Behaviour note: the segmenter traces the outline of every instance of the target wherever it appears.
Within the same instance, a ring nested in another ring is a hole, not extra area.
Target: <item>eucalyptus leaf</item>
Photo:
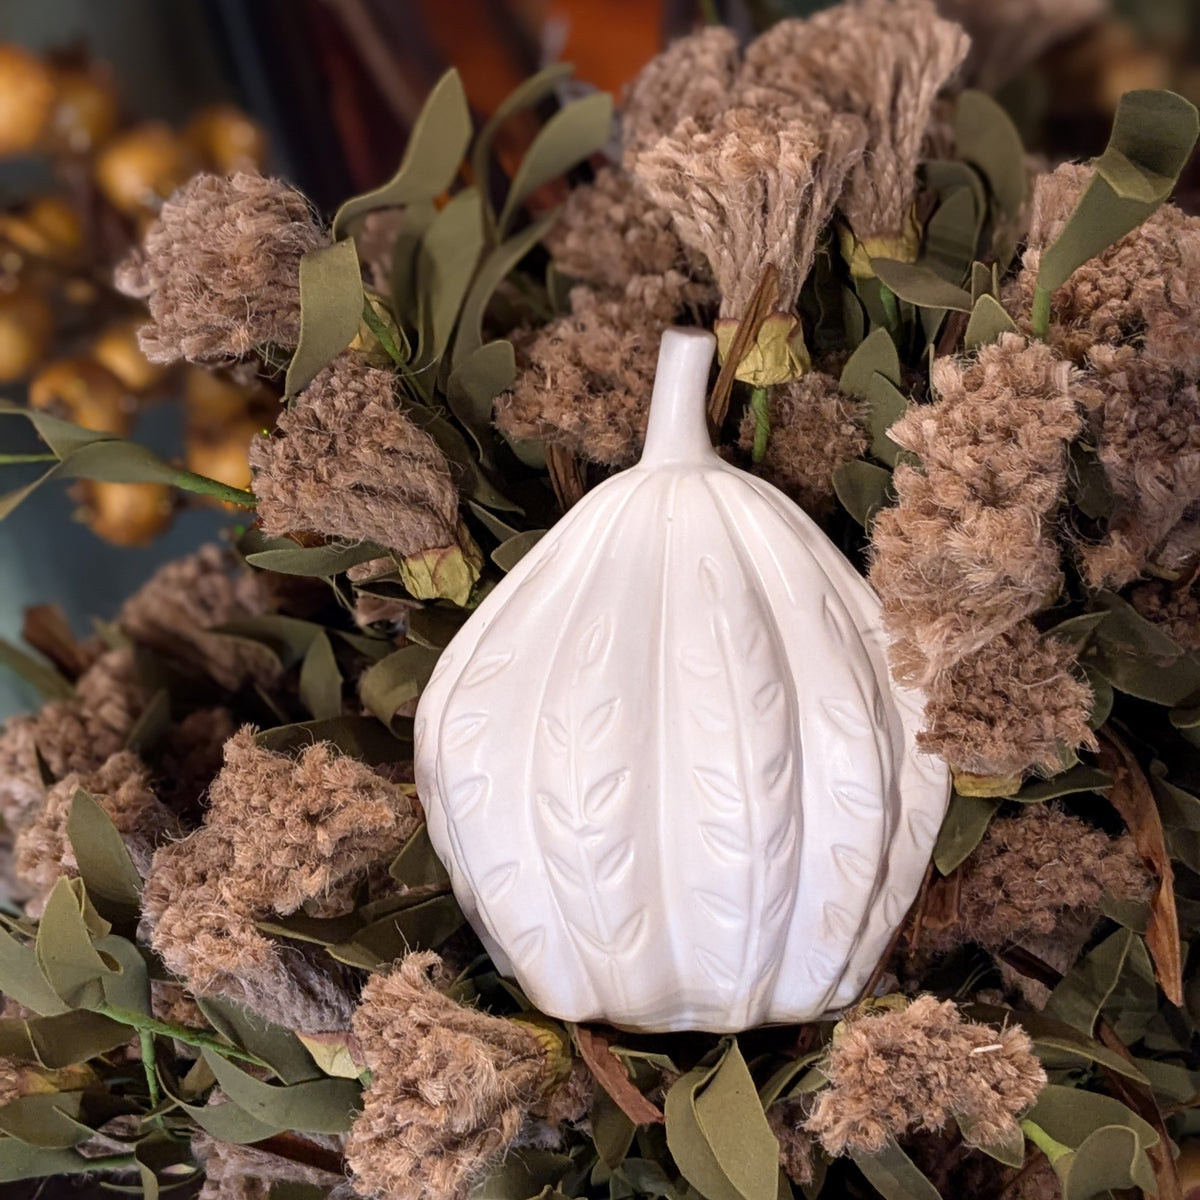
[[[676,1081],[669,1090],[665,1102],[666,1134],[669,1150],[684,1177],[708,1200],[778,1200],[778,1144],[768,1124],[752,1078],[734,1039],[728,1039],[717,1061],[709,1066],[699,1066]]]
[[[908,1154],[892,1139],[881,1152],[871,1155],[854,1151],[849,1155],[870,1184],[886,1200],[941,1200],[940,1193],[914,1163]]]
[[[544,1150],[522,1148],[509,1152],[497,1166],[474,1185],[468,1195],[468,1200],[522,1200],[539,1196],[545,1187],[555,1187],[573,1167],[572,1159],[566,1155]]]
[[[996,298],[989,293],[985,293],[974,303],[964,336],[964,348],[969,352],[974,352],[982,347],[996,342],[1005,333],[1016,332],[1016,324]]]
[[[417,253],[415,270],[419,301],[419,338],[417,360],[419,366],[428,366],[439,361],[447,347],[484,247],[483,210],[481,195],[476,188],[468,188],[457,194],[438,214],[424,235]]]
[[[440,656],[439,652],[414,644],[395,651],[369,668],[359,680],[359,693],[363,703],[379,720],[389,727],[398,709],[419,696],[430,676]]]
[[[898,388],[902,381],[900,360],[894,341],[885,329],[880,328],[875,330],[861,342],[844,365],[839,378],[839,387],[844,393],[866,400],[872,377],[879,374]]]
[[[0,1021],[0,1052],[11,1057],[31,1057],[48,1069],[59,1069],[85,1062],[128,1043],[132,1035],[129,1027],[100,1014],[80,1010],[63,1012],[57,1015]]]
[[[38,927],[35,949],[38,964],[46,981],[63,1003],[71,1007],[91,1008],[102,1002],[103,994],[100,982],[112,969],[96,949],[81,906],[80,898],[73,884],[79,883],[63,877],[58,880],[50,895]]]
[[[1001,212],[1010,218],[1017,217],[1026,202],[1028,187],[1025,148],[1020,134],[1006,110],[990,96],[979,90],[966,90],[959,96],[955,113],[955,143],[958,153],[982,172]]]
[[[306,747],[325,741],[331,742],[344,754],[358,759],[371,766],[411,760],[411,737],[400,738],[371,717],[340,717],[332,719],[297,723],[265,730],[255,736],[257,745],[278,753],[295,754]]]
[[[516,374],[513,346],[508,341],[493,341],[464,356],[448,376],[445,401],[456,419],[468,430],[476,444],[483,462],[488,465],[491,460],[493,402],[495,398],[511,386]]]
[[[636,1124],[626,1115],[602,1087],[595,1087],[590,1114],[592,1139],[601,1162],[611,1170],[615,1170],[626,1157],[631,1147],[637,1128]]]
[[[1068,482],[1070,501],[1087,516],[1094,520],[1108,519],[1114,508],[1115,500],[1106,470],[1095,447],[1080,439],[1071,444],[1069,449],[1070,463]]]
[[[274,614],[238,618],[211,628],[210,634],[229,636],[260,643],[271,651],[285,668],[293,666],[305,658],[314,640],[325,632],[321,625],[298,618]]]
[[[0,639],[0,664],[34,687],[45,700],[70,699],[74,694],[74,689],[70,682],[51,664],[28,653],[4,639]]]
[[[105,809],[86,791],[77,788],[68,817],[67,832],[81,877],[97,910],[117,928],[134,930],[140,918],[141,880],[122,838]]]
[[[126,736],[125,747],[143,757],[147,757],[156,749],[171,726],[171,692],[163,686],[155,691]]]
[[[900,447],[889,437],[887,431],[906,413],[910,402],[897,387],[881,374],[875,372],[868,384],[865,397],[867,404],[867,423],[870,440],[869,451],[876,458],[890,466],[895,466],[902,452]]]
[[[362,542],[351,546],[332,545],[309,547],[287,544],[247,554],[246,561],[256,568],[283,574],[319,577],[330,577],[341,573],[356,565],[387,555],[386,549],[372,542]],[[286,539],[276,539],[282,543]]]
[[[315,720],[335,719],[342,712],[342,678],[329,636],[322,630],[311,641],[303,659],[298,686],[301,700]]]
[[[1111,935],[1077,962],[1052,992],[1046,1006],[1046,1013],[1087,1035],[1091,1034],[1097,1018],[1114,990],[1137,938],[1132,931],[1122,928]]]
[[[492,551],[491,559],[500,569],[507,573],[539,542],[548,530],[542,529],[521,532],[507,539]]]
[[[87,1142],[95,1132],[82,1120],[82,1094],[77,1092],[55,1093],[28,1095],[14,1099],[0,1107],[0,1132],[32,1146],[49,1149],[64,1149]],[[0,1140],[0,1156],[4,1144]]]
[[[346,201],[334,216],[333,229],[334,237],[343,237],[350,222],[375,209],[406,206],[417,201],[434,199],[450,187],[462,163],[471,135],[471,118],[464,89],[458,71],[451,69],[444,74],[430,93],[414,125],[400,166],[393,178],[379,188]]]
[[[466,920],[453,896],[441,895],[386,916],[362,928],[348,941],[329,946],[328,951],[332,957],[353,966],[372,969],[412,951],[438,947],[462,927]]]
[[[1039,803],[1069,795],[1094,791],[1106,791],[1112,787],[1113,781],[1110,775],[1099,768],[1080,763],[1066,771],[1047,779],[1028,784],[1007,798],[1022,803]]]
[[[412,889],[432,886],[449,887],[449,876],[433,848],[426,824],[422,825],[414,832],[389,866],[389,873],[403,888]]]
[[[1000,804],[999,799],[985,797],[965,796],[956,792],[952,797],[940,830],[933,854],[933,860],[937,870],[946,877],[965,861],[980,843]]]
[[[984,215],[977,206],[976,197],[972,190],[964,187],[953,191],[949,194],[927,222],[924,241],[924,262],[942,279],[956,286],[960,285],[969,274],[976,257]]]
[[[267,1020],[259,1014],[231,1000],[221,997],[198,997],[197,1002],[206,1019],[235,1046],[256,1056],[266,1063],[285,1084],[291,1085],[319,1078],[322,1074],[309,1053],[293,1031]]]
[[[900,299],[924,309],[957,311],[970,313],[972,306],[971,295],[960,287],[948,282],[927,266],[886,259],[871,259],[871,265],[878,279]]]
[[[501,234],[507,231],[521,204],[536,190],[569,170],[602,148],[612,135],[613,98],[606,93],[596,92],[571,103],[556,113],[538,133],[514,176],[498,221]]]
[[[97,939],[94,944],[96,949],[106,960],[116,964],[116,968],[100,978],[105,1010],[118,1019],[153,1016],[148,965],[139,947],[132,941],[114,934]]]
[[[310,250],[301,257],[299,272],[301,319],[299,339],[286,373],[285,393],[292,397],[307,386],[318,373],[354,340],[358,333],[362,317],[364,296],[357,249],[353,240],[346,238],[331,245]]]
[[[34,945],[20,941],[4,929],[0,928],[0,991],[38,1014],[49,1016],[67,1012],[68,1008],[47,981],[38,964]]]
[[[288,1086],[273,1085],[254,1078],[217,1054],[205,1048],[202,1053],[224,1093],[251,1117],[265,1125],[298,1132],[338,1134],[348,1131],[361,1104],[361,1088],[357,1081],[326,1076]]]
[[[433,439],[449,460],[456,484],[465,495],[490,508],[520,513],[522,508],[502,494],[484,473],[463,436],[456,427],[443,417],[430,411],[412,414],[420,425]]]
[[[855,460],[838,467],[834,472],[833,483],[839,502],[864,529],[868,529],[876,513],[891,504],[895,496],[892,486],[892,473],[887,469],[862,460]]]

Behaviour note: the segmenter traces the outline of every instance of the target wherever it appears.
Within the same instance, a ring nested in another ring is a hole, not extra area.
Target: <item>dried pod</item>
[[[702,331],[668,330],[663,338],[645,451],[640,463],[584,496],[489,595],[442,655],[416,715],[416,772],[434,846],[449,869],[457,898],[502,970],[514,973],[538,1009],[568,1020],[600,1019],[643,1029],[737,1030],[769,1022],[809,1020],[855,999],[918,889],[948,798],[945,764],[915,748],[923,698],[890,680],[879,603],[869,586],[810,519],[779,491],[718,458],[705,425],[705,390],[715,339]]]

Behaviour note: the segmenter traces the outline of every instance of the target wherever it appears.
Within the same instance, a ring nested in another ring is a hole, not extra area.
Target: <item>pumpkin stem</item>
[[[665,331],[662,336],[649,417],[649,421],[641,465],[652,466],[683,462],[701,464],[717,458],[710,439],[706,417],[706,397],[709,373],[716,345],[716,338],[705,330],[672,328]]]

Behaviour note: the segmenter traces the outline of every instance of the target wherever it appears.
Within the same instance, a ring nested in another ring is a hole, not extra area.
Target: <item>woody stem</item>
[[[765,458],[770,436],[770,417],[767,388],[760,386],[752,388],[750,403],[755,422],[752,456],[753,463],[758,464]]]

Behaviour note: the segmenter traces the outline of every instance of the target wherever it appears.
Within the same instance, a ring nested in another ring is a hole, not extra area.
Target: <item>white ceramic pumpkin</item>
[[[547,533],[487,598],[444,652],[418,708],[415,770],[433,844],[448,869],[456,896],[500,969],[513,974],[538,1008],[564,1020],[600,1019],[636,1029],[734,1031],[765,1023],[809,1020],[855,1000],[916,894],[948,800],[945,764],[915,749],[923,698],[890,681],[878,601],[870,588],[812,521],[777,489],[719,459],[706,434],[705,399],[714,339],[702,331],[670,330],[663,337],[645,450],[640,463],[593,490]]]

